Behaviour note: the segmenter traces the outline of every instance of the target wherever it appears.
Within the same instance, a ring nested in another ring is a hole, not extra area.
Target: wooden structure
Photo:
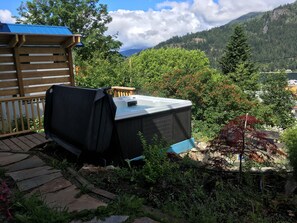
[[[111,90],[112,90],[112,93],[114,97],[128,96],[133,95],[136,89],[133,87],[127,87],[113,86]]]
[[[45,92],[51,85],[56,84],[74,85],[74,77],[72,53],[72,49],[76,44],[80,42],[80,35],[52,35],[30,34],[0,33],[0,137],[4,137],[16,134],[29,132],[33,130],[37,130],[42,128],[42,118],[45,101],[44,103]]]
[[[0,32],[0,138],[26,133],[42,129],[43,127],[43,114],[45,103],[45,91],[54,84],[75,85],[72,52],[72,48],[80,42],[80,35],[74,35],[40,34]],[[113,87],[111,92],[116,96],[125,96],[133,94],[135,88]]]
[[[27,152],[32,149],[42,145],[48,142],[50,140],[46,140],[44,134],[42,133],[32,133],[34,134],[29,134],[17,137],[0,140],[0,152],[7,152],[11,151],[16,152]]]

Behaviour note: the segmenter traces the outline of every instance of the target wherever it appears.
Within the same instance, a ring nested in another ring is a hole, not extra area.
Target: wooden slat
[[[29,107],[28,102],[26,99],[24,102],[25,110],[27,125],[27,129],[30,129],[30,125],[29,114],[28,105]]]
[[[18,87],[18,81],[14,80],[10,81],[0,82],[0,88],[16,87]]]
[[[12,128],[11,123],[10,114],[9,103],[7,102],[5,102],[5,107],[7,118],[7,122],[10,134],[12,132]]]
[[[27,72],[23,72],[23,76],[24,78],[39,77],[45,77],[56,76],[69,75],[69,70],[55,70],[53,71],[39,71]],[[1,80],[1,75],[0,78]]]
[[[47,37],[49,36],[31,35],[27,35],[26,38],[26,44],[31,45],[58,45],[62,44],[65,40],[66,39],[70,37],[65,36],[55,36]]]
[[[34,143],[36,145],[34,147],[38,145],[43,144],[43,142],[36,138],[31,135],[26,135],[25,138],[26,138]]]
[[[50,63],[46,64],[21,64],[21,69],[24,70],[28,70],[43,69],[47,69],[64,68],[68,68],[68,63]],[[0,69],[1,71],[1,67],[0,65]]]
[[[60,48],[44,47],[22,47],[19,52],[21,53],[19,54],[52,54],[50,53],[57,54],[65,54],[65,50],[64,48]]]
[[[28,133],[32,132],[32,130],[26,130],[22,131],[16,132],[1,134],[0,137],[1,138],[3,138],[16,135]]]
[[[24,84],[25,86],[32,85],[48,84],[53,83],[57,83],[70,82],[69,77],[60,77],[56,78],[48,78],[44,79],[44,78],[28,80],[24,80]]]
[[[1,65],[0,63],[0,71],[14,71],[15,69],[15,65]]]
[[[0,112],[1,120],[2,130],[6,130],[5,129],[6,124],[5,126],[4,116],[4,112],[2,108],[2,104],[3,104],[5,103],[0,103]],[[1,130],[0,132],[1,134]]]
[[[20,56],[20,62],[36,62],[53,61],[67,61],[67,57],[64,55],[59,55],[55,56]],[[0,63],[1,61],[1,56],[0,58]]]
[[[25,130],[24,123],[23,111],[22,106],[23,108],[22,103],[22,102],[20,99],[18,102],[19,110],[19,111],[21,123],[22,132],[23,131]]]
[[[12,104],[13,112],[13,118],[15,125],[16,132],[20,131],[19,130],[18,128],[18,124],[17,120],[18,122],[16,109],[15,102],[15,101],[10,104]]]
[[[39,123],[38,121],[38,128],[39,130],[42,129],[42,124],[41,115],[40,106],[40,102],[39,99],[36,105],[38,119]]]
[[[0,96],[11,96],[17,94],[19,94],[19,90],[17,89],[11,89],[7,90],[0,90]]]
[[[30,93],[43,92],[47,90],[51,87],[51,85],[49,86],[45,86],[35,87],[25,88],[25,92],[26,94]]]
[[[0,102],[6,102],[17,101],[22,100],[23,102],[37,99],[43,99],[46,97],[43,95],[35,95],[33,96],[18,97],[6,98],[0,98]]]
[[[0,63],[10,63],[14,62],[14,58],[11,56],[0,56]]]
[[[12,141],[10,139],[6,139],[1,141],[8,146],[11,150],[16,151],[22,151],[22,149]]]
[[[15,79],[17,78],[16,73],[0,73],[0,80]]]
[[[11,48],[1,48],[0,46],[0,54],[12,54],[13,53]]]
[[[3,140],[0,140],[0,150],[5,151],[10,151],[10,149],[7,145],[3,143]]]
[[[35,137],[35,138],[43,143],[45,143],[49,141],[43,136],[38,133],[36,133],[31,135],[34,137]]]
[[[33,102],[33,98],[30,102],[31,108],[31,116],[33,123],[34,129],[36,129],[35,116],[35,112]]]
[[[24,151],[27,151],[31,149],[28,145],[24,144],[20,139],[16,138],[11,138],[10,140],[14,143],[20,148]]]
[[[31,141],[24,136],[21,136],[17,138],[20,140],[29,147],[30,147],[30,149],[35,147],[37,145]]]

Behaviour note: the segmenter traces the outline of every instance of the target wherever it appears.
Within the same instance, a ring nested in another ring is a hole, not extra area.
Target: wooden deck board
[[[10,149],[6,144],[2,142],[4,140],[0,140],[0,150],[3,151],[10,151]]]
[[[19,137],[9,138],[1,140],[0,141],[0,151],[22,152],[27,152],[32,149],[36,147],[40,146],[51,140],[47,140],[44,136],[44,134],[34,133],[33,134],[25,135]]]
[[[3,143],[7,145],[10,149],[12,151],[22,151],[22,149],[12,141],[10,139],[9,139],[2,140]]]
[[[30,135],[26,135],[25,137],[29,140],[33,142],[36,146],[43,143],[43,142],[32,136],[32,134]]]
[[[24,151],[26,151],[30,150],[30,147],[23,142],[18,138],[11,138],[10,140],[13,142],[20,148]]]
[[[29,147],[30,147],[31,150],[33,148],[37,145],[31,141],[24,136],[21,136],[17,138],[20,140]]]
[[[49,142],[48,141],[45,137],[38,133],[34,134],[32,136],[39,140],[43,143]]]

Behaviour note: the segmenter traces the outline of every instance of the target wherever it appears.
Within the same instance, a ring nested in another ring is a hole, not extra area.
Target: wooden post
[[[69,70],[70,78],[70,82],[71,86],[75,86],[74,73],[73,61],[72,52],[72,48],[66,48],[66,51],[68,60]]]
[[[20,65],[19,50],[18,46],[17,45],[19,41],[19,39],[18,35],[15,35],[11,40],[9,44],[13,49],[13,53],[15,66],[17,79],[18,83],[19,92],[20,96],[25,96],[24,90],[23,79],[22,73]],[[23,42],[25,41],[24,36],[21,36],[22,43]]]

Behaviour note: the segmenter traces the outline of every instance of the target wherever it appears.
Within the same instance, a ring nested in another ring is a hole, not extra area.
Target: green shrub
[[[153,184],[160,181],[173,175],[175,170],[177,169],[177,165],[169,160],[167,156],[167,152],[166,152],[168,148],[167,144],[163,141],[159,140],[155,137],[152,141],[152,143],[148,144],[146,140],[141,136],[141,141],[144,149],[143,154],[145,158],[144,159],[145,163],[143,167],[138,173],[138,178],[142,178],[146,183],[151,183]]]
[[[295,178],[297,179],[297,126],[295,126],[293,127],[285,130],[285,131],[282,136],[282,141],[284,142],[287,149],[288,154],[288,158],[291,166],[293,167],[294,173]]]

